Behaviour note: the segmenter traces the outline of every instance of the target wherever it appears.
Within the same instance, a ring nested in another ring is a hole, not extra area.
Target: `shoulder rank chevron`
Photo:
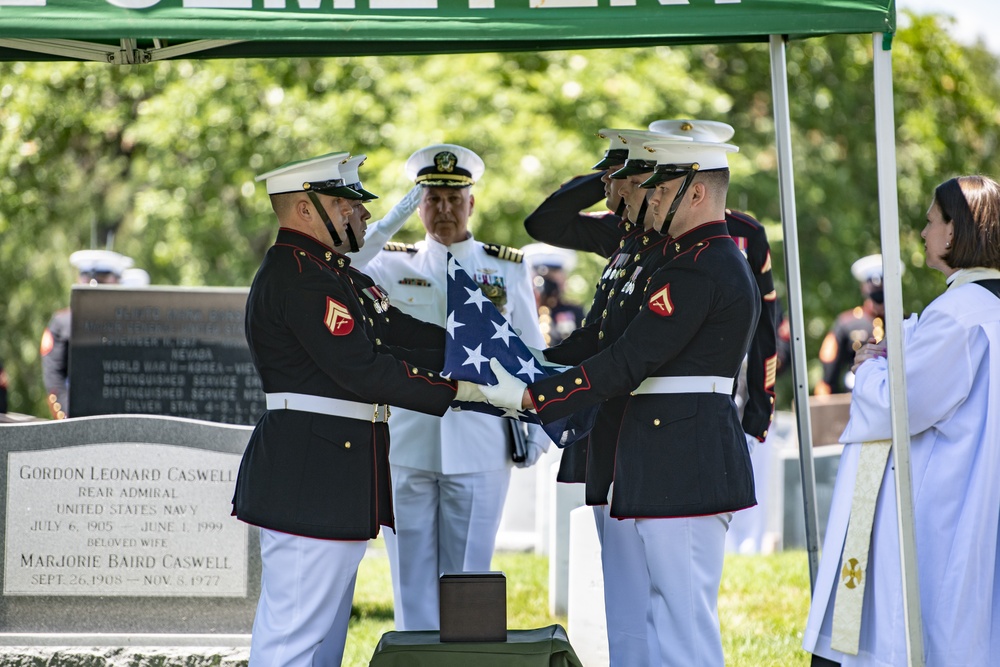
[[[523,252],[519,249],[497,244],[492,244],[484,243],[483,248],[486,253],[504,260],[519,263],[523,263]]]

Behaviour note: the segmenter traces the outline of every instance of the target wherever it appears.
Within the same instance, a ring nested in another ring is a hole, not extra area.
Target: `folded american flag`
[[[465,380],[479,384],[497,384],[497,378],[490,368],[490,359],[496,357],[508,372],[528,384],[539,378],[561,372],[565,367],[544,366],[536,360],[526,345],[504,317],[450,253],[448,259],[446,343],[443,375],[454,380]],[[577,420],[572,417],[542,427],[558,446],[565,446],[589,432],[576,425]],[[518,411],[495,407],[487,403],[475,402],[456,402],[452,405],[460,408],[537,424],[539,420],[533,412],[524,410]],[[586,421],[591,422],[595,409],[587,415]]]

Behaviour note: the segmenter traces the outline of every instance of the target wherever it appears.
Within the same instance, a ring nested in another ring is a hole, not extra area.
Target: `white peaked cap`
[[[647,159],[655,161],[657,165],[664,164],[689,165],[697,163],[700,171],[729,168],[727,154],[739,151],[737,146],[731,144],[710,142],[665,140],[646,142],[643,147]]]
[[[409,157],[405,165],[405,173],[409,179],[420,185],[458,188],[471,186],[481,178],[485,170],[485,165],[480,156],[470,149],[454,144],[435,144],[418,150]]]
[[[736,134],[733,127],[723,122],[691,119],[679,119],[677,120],[657,120],[649,123],[649,130],[675,136],[686,136],[695,141],[718,143],[728,142]]]
[[[628,159],[632,159],[647,161],[651,159],[648,153],[643,147],[645,143],[661,140],[668,140],[678,142],[690,142],[693,140],[689,137],[670,135],[658,132],[639,130],[623,130],[619,132],[619,137],[628,150]]]
[[[557,267],[569,272],[575,268],[577,260],[575,251],[542,243],[532,243],[521,248],[526,263],[533,268],[541,266]]]
[[[341,181],[340,186],[346,184],[340,170],[341,165],[351,156],[348,152],[336,152],[304,160],[287,163],[269,172],[259,175],[254,179],[258,182],[266,181],[267,194],[277,194],[315,189],[318,193],[331,188],[320,189],[307,187],[305,184],[309,183]]]
[[[120,277],[125,270],[131,267],[134,263],[131,258],[109,250],[92,249],[77,251],[71,254],[69,260],[71,265],[81,273],[111,273]]]
[[[851,267],[851,271],[856,280],[861,283],[872,282],[878,284],[882,282],[883,274],[882,254],[873,254],[861,258],[854,262]]]

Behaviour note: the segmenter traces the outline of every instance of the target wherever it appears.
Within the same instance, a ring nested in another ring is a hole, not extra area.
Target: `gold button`
[[[376,345],[382,345],[380,338],[376,338],[375,341]]]
[[[305,252],[300,251],[299,254],[301,256],[305,256]]]
[[[564,391],[564,387],[561,385],[560,385],[556,387],[557,392],[561,393]]]
[[[774,397],[770,397],[770,403],[773,405],[775,401]]]
[[[605,309],[602,313],[602,317],[606,318],[608,313],[609,312]]]
[[[342,260],[338,260],[338,267],[343,268],[344,266],[344,261]]]
[[[625,303],[625,300],[621,300],[619,304],[620,307],[623,307]]]
[[[768,437],[767,436],[768,431],[766,430],[762,433],[762,437],[764,438]]]
[[[51,403],[55,403],[57,400],[57,396],[54,394],[50,394],[48,397],[48,401]]]
[[[625,242],[626,241],[622,240],[620,242],[620,248],[624,248]]]
[[[615,290],[612,288],[609,292],[609,298],[615,294]]]
[[[543,402],[545,400],[545,396],[544,395],[540,395],[537,397],[539,402]]]
[[[661,422],[660,423],[660,419],[656,418],[653,421],[653,425],[655,426],[659,426]]]
[[[360,304],[363,305],[364,305],[364,301],[359,296],[359,300],[358,298]]]
[[[626,272],[624,269],[623,269],[618,272],[618,278],[622,278],[625,276]]]
[[[66,416],[65,412],[61,411],[58,411],[56,417],[57,415],[57,419],[64,419],[67,417]]]
[[[637,253],[635,256],[634,261],[638,263],[641,258],[641,255]]]
[[[581,385],[583,381],[582,380],[581,378],[576,378],[574,381],[576,385]]]
[[[604,335],[604,332],[602,331],[600,332],[599,333],[599,339],[603,339]]]
[[[390,319],[387,315],[385,318],[385,322],[388,323],[390,322]]]
[[[418,369],[416,368],[412,368],[412,373],[416,374],[418,373]]]
[[[373,318],[368,318],[368,319],[370,326],[374,326],[374,323]]]
[[[344,447],[347,449],[351,448],[351,443],[352,442],[348,441],[346,443],[345,441]]]
[[[55,402],[54,404],[53,402],[53,407],[57,412],[62,410],[62,406],[59,402]]]
[[[434,377],[434,373],[432,372],[428,372],[428,377]]]

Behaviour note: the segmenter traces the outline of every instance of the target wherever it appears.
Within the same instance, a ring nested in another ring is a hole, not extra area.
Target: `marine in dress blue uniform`
[[[760,298],[752,272],[729,232],[725,220],[725,193],[728,186],[727,154],[736,146],[707,142],[662,141],[644,144],[656,156],[657,168],[644,185],[655,188],[649,200],[655,228],[668,233],[664,263],[642,286],[644,304],[621,336],[595,357],[562,374],[542,379],[528,386],[501,373],[499,385],[483,389],[490,402],[504,406],[532,406],[545,424],[616,396],[628,396],[615,455],[611,517],[634,519],[650,578],[649,599],[659,647],[659,665],[723,665],[717,613],[718,584],[721,579],[726,527],[731,513],[755,503],[750,457],[733,397],[733,387],[760,315]]]
[[[251,285],[246,307],[246,333],[253,361],[266,394],[268,408],[255,426],[241,463],[233,500],[235,516],[261,528],[262,588],[253,629],[250,664],[255,667],[339,665],[342,658],[357,569],[368,540],[393,523],[388,460],[388,404],[441,416],[456,396],[456,384],[438,375],[443,355],[444,330],[409,317],[392,307],[384,291],[362,273],[352,270],[344,251],[363,245],[363,216],[354,215],[356,205],[371,194],[344,183],[338,168],[348,153],[336,153],[286,165],[262,176],[281,226]]]
[[[834,393],[850,393],[854,385],[854,374],[852,370],[856,352],[873,337],[880,342],[885,334],[884,324],[885,308],[882,281],[882,259],[879,253],[858,259],[851,267],[852,274],[860,285],[863,301],[862,305],[840,313],[821,344],[819,356],[823,369],[822,379],[813,390],[816,395],[828,395]]]

